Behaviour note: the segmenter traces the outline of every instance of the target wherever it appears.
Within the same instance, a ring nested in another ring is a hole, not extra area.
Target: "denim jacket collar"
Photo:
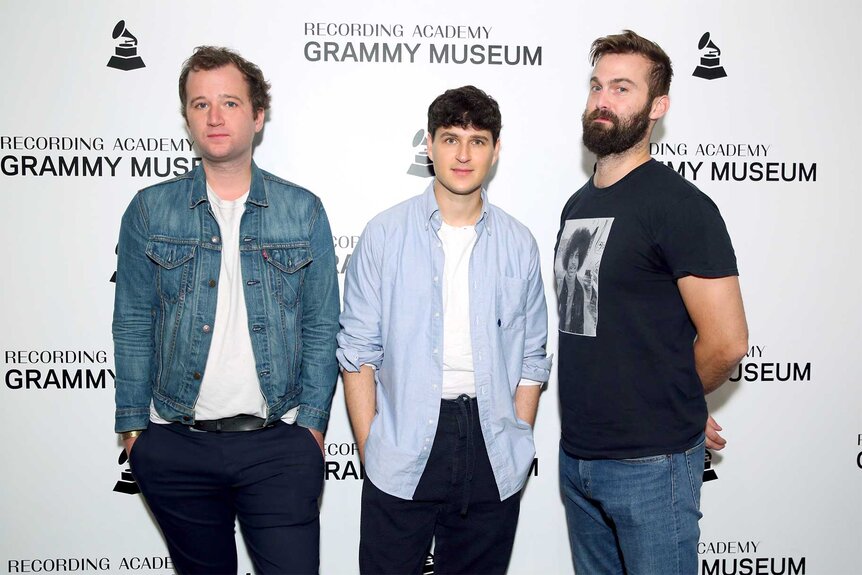
[[[436,180],[432,180],[426,189],[423,195],[422,206],[422,215],[425,229],[431,224],[435,232],[439,231],[442,225],[442,219],[434,191],[434,184]],[[489,214],[489,207],[486,190],[483,187],[481,191],[482,207],[482,213],[475,225],[477,235],[480,235],[484,230],[489,236],[491,233],[491,227],[488,222]]]
[[[251,182],[249,194],[247,201],[261,207],[268,207],[268,202],[265,181],[262,172],[252,160],[251,169]],[[193,180],[190,195],[189,208],[193,209],[203,202],[208,201],[207,197],[206,178],[205,171],[202,164],[196,166],[191,174]]]

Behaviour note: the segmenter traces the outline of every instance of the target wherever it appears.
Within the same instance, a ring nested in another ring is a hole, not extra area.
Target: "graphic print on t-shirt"
[[[598,320],[599,294],[599,269],[604,250],[614,218],[590,218],[567,220],[561,234],[554,267],[558,300],[559,322],[559,331],[580,335],[596,337]]]

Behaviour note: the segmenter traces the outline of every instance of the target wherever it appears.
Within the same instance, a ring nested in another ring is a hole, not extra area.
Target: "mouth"
[[[462,168],[452,168],[452,173],[453,171],[456,175],[460,175],[462,176],[471,174],[473,171],[472,169]]]

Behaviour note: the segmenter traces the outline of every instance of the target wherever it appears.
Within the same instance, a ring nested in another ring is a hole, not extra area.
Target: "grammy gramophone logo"
[[[135,480],[130,468],[127,464],[128,462],[128,456],[125,449],[122,449],[118,459],[118,465],[125,466],[121,472],[121,476],[114,486],[113,491],[116,492],[131,495],[137,494],[141,492],[139,487]]]
[[[728,75],[720,63],[720,57],[721,52],[717,45],[710,39],[710,32],[705,32],[698,42],[698,48],[701,52],[700,64],[695,69],[692,75],[703,79],[712,80],[725,77]]]
[[[705,482],[714,480],[718,479],[716,471],[712,469],[712,455],[709,450],[705,450],[705,456],[704,471],[702,481]]]
[[[109,280],[109,282],[114,283],[116,283],[116,272],[115,270]],[[118,243],[115,248],[115,255],[119,254],[118,253]],[[116,263],[115,266],[116,268]]]
[[[419,177],[432,177],[435,175],[432,160],[428,157],[426,131],[423,129],[419,129],[414,136],[412,144],[414,151],[414,161],[407,171],[408,174]]]
[[[126,28],[124,20],[120,20],[115,26],[112,33],[113,40],[117,40],[115,47],[115,54],[110,59],[106,66],[119,70],[128,71],[146,67],[143,61],[137,54],[138,39]]]

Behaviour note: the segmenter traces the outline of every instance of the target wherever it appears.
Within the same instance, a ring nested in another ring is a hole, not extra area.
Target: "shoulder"
[[[589,179],[586,183],[573,194],[569,198],[564,206],[562,210],[561,217],[562,220],[565,220],[565,216],[582,197],[585,191],[590,185]]]
[[[184,174],[171,179],[156,183],[141,189],[138,192],[137,197],[144,201],[157,200],[168,196],[172,196],[187,190],[191,187],[194,180],[194,169]]]
[[[520,245],[531,250],[536,247],[536,242],[533,235],[527,226],[511,215],[502,209],[490,203],[487,210],[490,217],[491,233],[496,234],[501,238],[505,238],[507,242],[516,246]]]
[[[367,224],[366,229],[368,230],[393,231],[397,229],[407,229],[410,222],[414,221],[418,222],[421,221],[424,194],[420,194],[412,197],[386,209],[374,216]]]
[[[679,202],[688,201],[705,201],[712,204],[712,200],[694,184],[663,163],[653,160],[649,165],[645,166],[642,176],[646,184],[650,186],[649,193],[652,200],[661,199],[672,206]]]
[[[417,230],[422,226],[423,218],[423,195],[418,195],[403,201],[380,212],[368,221],[362,233],[358,250],[363,251],[371,251],[379,253],[383,251],[397,250],[397,246],[403,246],[409,237],[416,237]]]
[[[492,217],[492,222],[496,227],[500,228],[508,233],[526,238],[533,238],[532,234],[526,225],[521,222],[516,218],[504,210],[490,203],[488,207],[488,212]]]
[[[268,195],[272,195],[277,200],[285,200],[291,202],[305,202],[316,205],[321,203],[320,198],[306,188],[268,172],[264,170],[260,170],[265,184]]]

